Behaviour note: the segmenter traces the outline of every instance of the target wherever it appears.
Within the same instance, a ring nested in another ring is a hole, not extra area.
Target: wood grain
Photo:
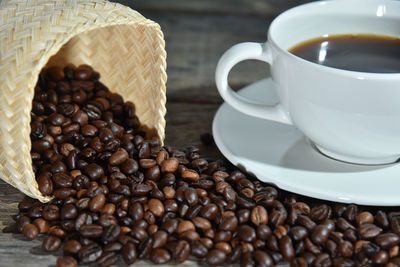
[[[137,10],[143,11],[162,12],[190,13],[213,14],[217,15],[226,14],[230,14],[246,16],[258,16],[263,17],[267,15],[276,15],[291,7],[312,1],[308,0],[230,0],[182,0],[145,0],[147,1],[139,0],[120,0],[116,2],[132,7]]]
[[[264,42],[267,37],[268,26],[273,18],[265,19],[255,17],[219,16],[195,15],[193,16],[182,14],[172,16],[166,15],[160,15],[148,16],[160,24],[165,35],[166,42],[167,58],[167,72],[168,76],[167,87],[167,93],[168,101],[201,101],[211,103],[220,103],[221,100],[215,86],[215,70],[218,60],[227,49],[236,43],[248,41],[259,42]],[[269,68],[267,64],[256,61],[245,61],[234,68],[230,76],[230,82],[233,88],[237,88],[263,78],[267,76]]]

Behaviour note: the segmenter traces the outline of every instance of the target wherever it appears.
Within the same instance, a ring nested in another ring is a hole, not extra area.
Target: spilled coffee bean
[[[33,200],[22,201],[19,205],[19,214],[15,216],[18,230],[30,241],[40,234],[45,234],[41,249],[52,253],[62,248],[63,255],[57,261],[57,266],[75,266],[79,264],[115,265],[120,257],[127,264],[133,264],[139,259],[147,259],[156,264],[172,262],[179,263],[195,258],[211,266],[236,263],[242,266],[271,266],[284,262],[297,266],[361,266],[377,264],[400,265],[399,245],[400,241],[400,213],[391,208],[382,209],[318,201],[278,190],[243,173],[221,159],[214,161],[200,157],[199,148],[191,146],[178,149],[162,145],[157,138],[150,138],[141,129],[133,103],[125,102],[121,96],[110,91],[99,80],[100,75],[89,66],[83,65],[76,68],[68,64],[64,69],[53,67],[42,72],[35,90],[31,115],[32,162],[39,188],[43,195],[55,197],[50,203],[43,204]],[[213,145],[212,135],[204,134],[200,137],[205,145]]]

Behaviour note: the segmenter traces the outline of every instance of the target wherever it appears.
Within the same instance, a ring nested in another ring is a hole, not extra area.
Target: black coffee
[[[377,73],[400,73],[400,38],[377,35],[355,34],[349,34],[347,35],[337,35],[313,39],[300,43],[288,50],[290,52],[306,60],[323,65],[335,68],[354,71]]]

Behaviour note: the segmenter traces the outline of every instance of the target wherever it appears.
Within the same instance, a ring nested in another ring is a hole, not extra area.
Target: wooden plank
[[[262,17],[266,15],[276,15],[287,9],[303,3],[311,2],[311,0],[231,0],[201,0],[203,1],[195,0],[145,0],[147,1],[139,0],[117,0],[116,2],[132,7],[134,9],[142,11],[153,11],[187,13],[218,14],[216,15],[225,14],[243,15],[252,16],[258,16]]]
[[[178,15],[174,16],[157,14],[147,16],[160,24],[165,35],[167,55],[167,72],[168,76],[167,89],[168,101],[194,101],[212,103],[220,103],[221,99],[215,87],[215,70],[218,60],[227,49],[236,43],[248,41],[259,42],[264,42],[267,37],[268,26],[272,19],[268,19],[253,17],[193,15]],[[267,64],[252,60],[238,64],[231,73],[230,80],[232,87],[237,88],[268,76],[269,68]]]

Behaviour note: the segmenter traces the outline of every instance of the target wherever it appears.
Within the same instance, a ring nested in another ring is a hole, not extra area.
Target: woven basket
[[[75,65],[88,64],[101,74],[101,80],[111,91],[121,94],[126,101],[132,101],[136,107],[136,113],[141,123],[150,136],[155,135],[164,140],[166,91],[166,55],[163,35],[158,24],[145,18],[137,12],[125,6],[100,0],[16,0],[0,1],[0,174],[1,178],[24,193],[43,202],[48,202],[52,198],[41,196],[32,168],[30,130],[31,110],[35,87],[39,74],[43,67],[71,63]]]

